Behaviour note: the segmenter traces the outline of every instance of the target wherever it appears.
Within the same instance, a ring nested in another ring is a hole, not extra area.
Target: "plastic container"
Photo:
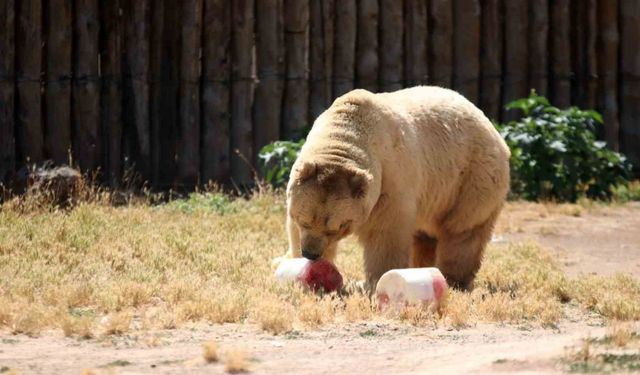
[[[328,292],[332,292],[341,289],[343,285],[343,280],[342,276],[334,264],[325,260],[321,260],[311,261],[305,258],[294,258],[284,260],[280,263],[275,272],[276,278],[282,281],[296,281],[309,288],[315,292],[321,290]]]
[[[379,308],[384,308],[390,306],[397,308],[401,308],[408,305],[417,304],[428,304],[434,309],[438,308],[442,300],[446,295],[448,286],[444,277],[438,268],[433,267],[429,268],[418,268],[396,269],[387,271],[379,280],[376,287],[376,294]]]

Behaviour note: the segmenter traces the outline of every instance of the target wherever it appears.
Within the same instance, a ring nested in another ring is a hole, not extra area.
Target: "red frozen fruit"
[[[301,283],[315,292],[322,290],[328,293],[338,290],[343,287],[343,279],[340,273],[334,264],[325,260],[317,260],[308,263],[298,277],[298,278]]]

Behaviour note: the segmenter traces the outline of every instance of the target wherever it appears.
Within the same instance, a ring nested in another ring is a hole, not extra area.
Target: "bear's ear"
[[[297,179],[298,185],[316,176],[318,168],[316,163],[305,162],[301,166],[297,168]]]
[[[367,193],[370,184],[372,180],[372,176],[368,172],[362,171],[349,171],[348,185],[351,191],[352,197],[357,199],[364,198]]]

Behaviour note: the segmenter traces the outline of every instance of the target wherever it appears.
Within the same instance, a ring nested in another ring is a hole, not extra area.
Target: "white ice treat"
[[[389,304],[398,307],[416,303],[427,303],[432,302],[432,307],[437,307],[445,294],[447,289],[447,284],[444,277],[438,268],[422,268],[394,269],[386,272],[379,280],[376,287],[376,294],[380,308]]]
[[[275,272],[276,278],[280,280],[296,280],[299,275],[300,275],[302,270],[306,267],[310,260],[306,258],[292,258],[283,260],[278,266]]]

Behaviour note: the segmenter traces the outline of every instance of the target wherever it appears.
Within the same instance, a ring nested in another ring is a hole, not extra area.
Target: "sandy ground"
[[[606,330],[601,319],[594,316],[577,315],[564,320],[556,329],[546,329],[507,325],[480,325],[456,331],[442,327],[409,327],[385,321],[356,324],[338,324],[325,326],[316,330],[295,331],[284,336],[272,336],[251,325],[199,325],[180,330],[144,332],[118,337],[100,338],[82,341],[66,338],[59,332],[46,333],[39,339],[0,333],[0,373],[12,367],[24,374],[78,374],[89,367],[95,373],[139,374],[207,374],[225,373],[225,359],[234,354],[245,353],[251,374],[344,374],[351,373],[374,374],[493,374],[497,373],[546,374],[562,373],[567,367],[557,360],[587,337],[601,337]],[[640,204],[633,204],[615,208],[607,207],[584,210],[545,208],[539,205],[515,204],[508,207],[496,229],[495,245],[524,240],[536,241],[554,252],[569,274],[590,273],[610,275],[616,272],[628,272],[640,277]],[[201,343],[210,340],[217,341],[222,362],[209,364],[203,361]]]

